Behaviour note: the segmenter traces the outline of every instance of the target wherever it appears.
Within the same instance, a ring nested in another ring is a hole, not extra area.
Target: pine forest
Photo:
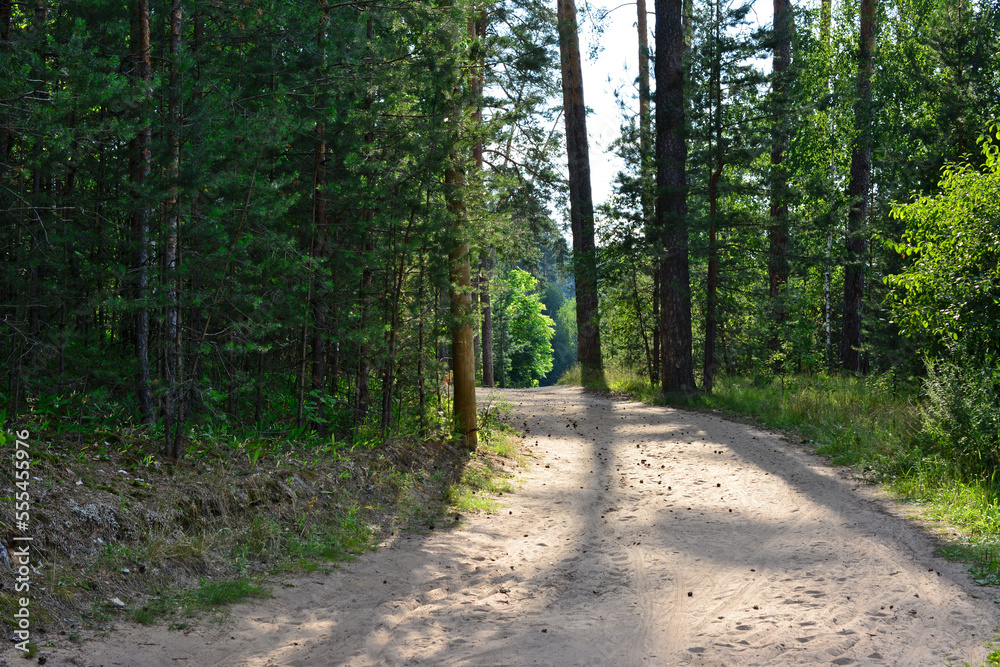
[[[1000,1],[984,0],[641,0],[616,7],[562,0],[1,0],[0,5],[0,423],[0,444],[12,449],[19,428],[33,433],[32,465],[61,469],[113,457],[115,469],[199,474],[216,460],[250,471],[278,467],[294,452],[305,470],[337,470],[362,512],[375,475],[394,475],[393,493],[415,488],[416,469],[468,488],[473,467],[499,475],[490,446],[529,424],[484,391],[574,385],[658,404],[738,414],[794,436],[904,495],[932,502],[949,488],[968,489],[977,518],[966,524],[972,563],[999,584],[1000,422]],[[584,77],[603,41],[626,39],[639,64],[611,109],[590,107]],[[593,142],[587,123],[612,117],[620,132],[607,151]],[[593,163],[621,164],[604,201],[595,199]],[[629,35],[600,32],[613,14],[633,16]],[[0,539],[14,534],[13,501],[0,510]],[[317,517],[296,539],[314,545],[327,525]],[[13,469],[0,471],[0,486],[14,486]]]

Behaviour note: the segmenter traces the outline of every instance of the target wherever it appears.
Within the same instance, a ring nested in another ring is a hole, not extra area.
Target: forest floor
[[[377,550],[326,574],[292,574],[275,580],[272,598],[235,606],[222,622],[208,621],[181,630],[120,624],[117,630],[81,644],[46,649],[50,663],[84,666],[200,665],[675,665],[938,665],[951,662],[983,664],[1000,620],[999,589],[974,585],[964,567],[935,555],[937,539],[909,505],[899,505],[783,436],[702,413],[649,406],[572,387],[503,391],[514,406],[532,460],[519,491],[503,496],[499,514],[477,514],[424,533],[398,533]]]

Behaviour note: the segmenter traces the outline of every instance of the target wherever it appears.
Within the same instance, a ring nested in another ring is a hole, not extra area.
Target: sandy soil
[[[283,666],[328,665],[822,665],[939,665],[950,661],[983,662],[986,642],[1000,624],[999,591],[971,585],[963,566],[936,557],[926,531],[874,491],[779,436],[703,414],[645,406],[562,387],[537,390],[508,390],[536,457],[519,493],[504,497],[501,515],[468,517],[460,528],[407,536],[328,575],[304,576],[275,586],[275,598],[234,608],[228,625],[205,623],[190,632],[132,626],[78,648],[50,651],[50,664]]]

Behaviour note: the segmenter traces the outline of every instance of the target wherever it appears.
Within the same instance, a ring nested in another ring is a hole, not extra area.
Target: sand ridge
[[[972,585],[963,566],[935,557],[933,538],[874,491],[780,436],[706,414],[644,405],[571,387],[501,391],[512,402],[534,458],[521,490],[505,497],[501,514],[469,516],[461,529],[400,536],[393,543],[329,574],[298,576],[275,586],[275,598],[233,608],[232,621],[222,626],[205,623],[188,632],[130,626],[80,647],[50,651],[52,664],[101,665],[351,666],[436,664],[445,665],[940,665],[951,661],[983,662],[986,642],[1000,624],[999,591]]]

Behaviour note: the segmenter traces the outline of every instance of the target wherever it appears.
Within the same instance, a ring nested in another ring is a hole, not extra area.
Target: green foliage
[[[964,345],[992,356],[1000,355],[1000,343],[996,333],[1000,326],[1000,144],[1000,127],[994,126],[988,134],[980,138],[985,165],[981,170],[968,163],[952,163],[943,168],[939,192],[893,208],[893,216],[907,225],[900,242],[887,244],[911,262],[899,273],[887,277],[886,281],[893,289],[891,293],[893,312],[905,332],[911,335],[925,334],[939,347],[947,341],[962,339]]]
[[[506,339],[502,342],[498,363],[502,365],[503,375],[508,378],[511,386],[520,387],[538,386],[540,381],[553,368],[551,341],[555,332],[555,322],[543,312],[545,308],[536,290],[539,281],[523,269],[512,269],[501,279],[495,281],[494,291],[503,314],[501,335]]]
[[[993,368],[984,366],[957,345],[951,347],[947,355],[927,362],[927,375],[924,385],[928,400],[923,408],[923,430],[936,453],[957,467],[962,477],[977,478],[992,482],[1000,463],[1000,391],[997,371]]]

